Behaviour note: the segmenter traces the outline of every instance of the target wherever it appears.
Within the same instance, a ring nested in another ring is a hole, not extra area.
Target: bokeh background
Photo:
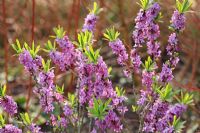
[[[1,0],[0,5],[1,9],[0,14],[0,84],[7,83],[8,89],[8,93],[14,97],[20,107],[21,111],[29,110],[35,121],[42,125],[44,124],[44,118],[41,110],[37,103],[37,99],[30,91],[34,86],[34,82],[29,79],[30,75],[24,71],[23,66],[19,64],[17,57],[13,56],[14,52],[11,47],[11,45],[17,37],[21,42],[25,41],[29,43],[33,41],[38,45],[44,46],[45,43],[53,33],[52,28],[60,24],[66,31],[71,40],[76,40],[76,34],[80,31],[85,18],[88,12],[88,7],[92,6],[93,0]],[[180,44],[181,50],[180,55],[181,61],[174,72],[175,78],[172,83],[175,89],[183,89],[194,94],[194,105],[190,106],[188,112],[184,114],[183,119],[187,120],[186,127],[184,132],[190,133],[198,131],[200,132],[200,0],[190,0],[193,4],[190,12],[186,13],[187,19],[186,29],[180,36]],[[131,48],[133,44],[131,36],[134,28],[134,19],[139,9],[138,0],[95,0],[104,9],[99,16],[99,18],[95,32],[95,47],[101,47],[101,53],[108,66],[113,67],[112,78],[114,84],[125,88],[129,99],[128,104],[129,106],[134,103],[133,92],[141,88],[141,78],[139,75],[135,75],[133,79],[128,79],[123,76],[122,68],[116,64],[116,58],[112,53],[106,41],[102,39],[102,35],[106,28],[113,26],[121,33],[120,37],[126,46]],[[160,0],[163,16],[161,24],[160,22],[161,37],[160,37],[162,53],[162,57],[159,64],[166,58],[165,48],[170,31],[168,29],[171,16],[175,8],[175,0]],[[65,84],[65,92],[74,92],[76,78],[70,72],[64,73],[60,73],[58,69],[56,69],[56,77],[55,82],[59,84]],[[134,132],[138,127],[138,115],[129,111],[126,115],[126,124],[127,132]],[[145,48],[142,52],[142,57],[146,57]],[[41,52],[39,53],[45,57],[47,53]],[[33,113],[33,109],[38,110]]]

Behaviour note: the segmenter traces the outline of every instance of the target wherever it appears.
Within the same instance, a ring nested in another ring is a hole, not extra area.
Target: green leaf
[[[140,5],[140,6],[143,10],[147,10],[149,8],[150,4],[150,0],[140,0],[140,3],[136,3]]]
[[[11,44],[12,48],[14,49],[17,54],[19,54],[23,51],[21,47],[21,45],[18,39],[16,39],[16,44]]]
[[[56,92],[61,93],[59,94],[64,94],[64,85],[63,83],[62,87],[58,87],[60,86],[56,85]]]
[[[137,112],[139,108],[139,106],[136,106],[132,105],[132,110],[133,112]]]
[[[161,87],[156,88],[156,92],[160,95],[160,98],[164,101],[172,102],[171,101],[173,100],[173,96],[174,94],[172,90],[172,86],[168,83],[166,86],[161,89],[159,88]]]
[[[0,97],[4,97],[6,93],[6,85],[0,85]]]
[[[117,32],[113,26],[112,28],[109,28],[105,30],[107,31],[103,34],[106,40],[113,41],[114,41],[119,37],[120,33],[118,31]]]
[[[75,94],[68,93],[68,97],[69,103],[71,106],[72,107],[74,107],[76,105],[77,101],[76,96],[75,98]]]
[[[109,109],[109,105],[108,107],[109,103],[110,105],[111,99],[108,99],[108,100],[104,102],[100,99],[93,98],[94,103],[93,107],[87,108],[89,113],[90,113],[91,117],[97,118],[101,120],[103,120]]]
[[[173,120],[172,125],[174,128],[176,133],[181,133],[184,127],[185,121],[181,121],[179,117],[178,119],[177,116],[174,116]]]
[[[187,91],[184,95],[182,91],[181,90],[181,99],[178,100],[179,102],[183,104],[188,105],[193,103],[193,95],[192,94],[190,95]]]
[[[46,63],[44,59],[42,59],[42,65],[45,72],[48,72],[50,69],[51,60],[47,60],[47,61]]]
[[[87,47],[92,44],[92,35],[93,37],[92,32],[86,31],[84,32],[82,32],[78,33],[78,48],[84,52],[86,50],[86,46]]]
[[[5,122],[4,118],[2,114],[0,114],[0,128],[3,128],[5,126]]]
[[[26,125],[30,125],[31,124],[31,120],[28,114],[29,113],[20,113],[20,115],[22,119],[24,124]]]
[[[122,88],[120,88],[116,86],[115,89],[116,92],[118,96],[123,96],[125,94],[125,90]]]
[[[156,63],[152,61],[151,57],[149,55],[147,59],[147,61],[146,59],[144,63],[142,63],[142,65],[145,69],[148,73],[149,72],[153,71],[156,67]]]
[[[96,2],[93,3],[93,8],[88,10],[90,11],[90,13],[97,15],[104,9],[100,8]]]
[[[179,0],[176,0],[176,4],[177,10],[181,13],[187,12],[191,6],[193,4],[188,1],[190,0],[183,0],[182,4]]]
[[[64,28],[59,25],[58,26],[53,28],[54,33],[56,34],[56,38],[61,39],[64,37],[66,32],[65,33]]]

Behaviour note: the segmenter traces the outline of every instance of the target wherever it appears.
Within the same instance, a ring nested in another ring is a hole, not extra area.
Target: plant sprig
[[[181,96],[180,99],[176,97],[176,99],[177,99],[179,103],[181,103],[185,105],[188,105],[193,103],[193,95],[188,93],[188,92],[184,94],[182,90],[181,92]]]
[[[21,54],[19,53],[23,52],[23,50],[20,43],[18,39],[16,39],[16,44],[11,44],[12,48],[14,49],[17,54]]]
[[[26,125],[30,125],[31,124],[31,120],[28,114],[29,113],[20,113],[20,115],[24,124]]]
[[[124,89],[117,86],[116,85],[115,90],[118,96],[123,96],[125,94],[125,90]]]
[[[46,63],[44,59],[42,59],[42,65],[45,72],[48,72],[51,68],[50,69],[51,60],[47,60],[47,61]]]
[[[172,90],[172,86],[168,83],[166,86],[161,89],[160,88],[160,87],[156,89],[157,93],[159,94],[161,99],[164,101],[166,101],[171,102],[174,94]]]
[[[50,52],[51,51],[56,50],[56,45],[55,41],[53,45],[52,43],[49,39],[45,45],[46,49],[42,49],[46,52]]]
[[[75,46],[76,44],[80,50],[81,49],[83,51],[85,51],[87,46],[89,46],[92,42],[92,35],[93,37],[92,32],[88,31],[84,31],[86,32],[82,32],[78,33],[78,42],[75,42]]]
[[[114,41],[119,37],[120,33],[118,31],[117,32],[113,26],[112,28],[109,28],[105,30],[107,31],[103,34],[106,40],[110,41]]]
[[[184,127],[185,121],[181,121],[180,118],[179,119],[176,115],[173,117],[173,121],[171,127],[172,125],[176,133],[181,133]]]
[[[140,6],[143,10],[147,10],[149,8],[150,4],[150,0],[140,0],[140,3],[136,3],[139,5],[140,5]]]
[[[6,85],[0,85],[0,97],[4,97],[6,93]]]
[[[2,114],[0,114],[0,128],[3,128],[5,125],[5,120]]]
[[[150,72],[150,71],[154,70],[156,65],[155,62],[154,63],[149,55],[146,61],[145,59],[145,63],[142,63],[142,65],[146,70],[146,71]]]
[[[97,118],[101,120],[103,120],[109,109],[109,106],[108,106],[111,101],[111,99],[110,99],[105,102],[104,102],[100,99],[93,98],[94,102],[94,103],[93,107],[89,108],[87,108],[89,113],[90,113],[91,117]]]
[[[72,107],[76,106],[77,100],[75,94],[68,93],[68,99],[69,103],[71,106]]]
[[[85,53],[86,57],[87,56],[91,63],[92,62],[97,63],[100,51],[100,49],[97,49],[95,52],[94,50],[92,46],[93,45],[89,45],[89,50],[86,50]]]
[[[62,87],[61,87],[57,85],[56,86],[56,92],[61,93],[59,94],[64,94],[64,85],[63,83]]]
[[[53,30],[56,36],[51,36],[52,38],[56,38],[61,39],[65,36],[66,32],[65,30],[64,32],[64,28],[59,25],[58,26],[53,28]]]
[[[90,11],[90,13],[97,15],[104,9],[102,7],[101,9],[95,1],[93,4],[93,8],[88,10]]]
[[[183,13],[188,11],[192,4],[192,3],[188,1],[190,0],[184,0],[181,2],[178,0],[176,0],[176,4],[177,10],[181,13]]]

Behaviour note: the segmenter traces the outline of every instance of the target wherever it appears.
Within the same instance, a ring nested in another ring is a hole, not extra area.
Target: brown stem
[[[5,0],[2,0],[2,7],[3,21],[3,26],[4,28],[3,33],[3,37],[4,51],[4,64],[5,78],[7,88],[8,90],[8,45],[6,40],[7,38],[7,31],[6,16],[6,11]]]
[[[35,20],[35,0],[32,0],[32,23],[31,27],[32,25],[31,30],[31,44],[34,40],[34,34]],[[29,104],[31,96],[32,90],[32,81],[31,74],[29,78],[29,83],[28,92],[26,106],[26,110],[28,113],[29,108]]]

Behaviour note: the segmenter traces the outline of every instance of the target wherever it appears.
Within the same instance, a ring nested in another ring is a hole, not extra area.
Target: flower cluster
[[[135,42],[135,48],[139,47],[146,42],[147,46],[147,53],[152,56],[154,60],[151,60],[149,56],[148,59],[143,65],[145,69],[142,73],[142,84],[147,88],[141,91],[141,95],[137,103],[140,106],[144,107],[141,113],[144,121],[143,126],[140,131],[148,132],[152,132],[171,133],[177,130],[177,126],[172,124],[176,123],[173,121],[180,121],[175,118],[179,118],[186,109],[186,104],[180,103],[172,104],[170,103],[173,92],[168,85],[164,89],[158,88],[158,83],[161,83],[161,86],[165,85],[164,86],[174,78],[172,71],[176,66],[179,60],[178,55],[178,51],[179,49],[178,44],[177,33],[173,33],[169,36],[168,43],[166,48],[167,54],[171,58],[167,62],[163,64],[161,72],[157,74],[155,71],[156,66],[155,65],[155,58],[160,57],[161,53],[159,47],[160,43],[157,40],[160,35],[159,26],[155,23],[159,17],[160,7],[158,3],[148,3],[148,1],[140,1],[142,2],[141,6],[143,7],[138,14],[135,20],[136,24],[135,29],[133,33],[133,38]],[[183,11],[184,10],[183,6],[189,8],[186,2],[182,4],[178,1],[180,5],[179,8],[179,12],[177,9],[173,14],[171,22],[171,26],[174,30],[178,32],[183,30],[185,26],[185,17]],[[133,109],[136,109],[135,105]]]
[[[12,125],[13,124],[6,124],[8,125],[4,125],[6,126],[0,129],[0,133],[22,133],[22,130],[18,128],[17,127]]]
[[[87,30],[93,32],[94,29],[97,21],[97,16],[95,14],[91,13],[90,14],[89,13],[85,19],[85,22],[83,26],[83,29],[81,30],[86,31]]]
[[[109,45],[112,49],[113,53],[117,55],[119,57],[117,58],[118,64],[119,64],[123,66],[125,65],[128,60],[128,55],[126,51],[126,49],[121,40],[119,39],[114,40],[116,41],[109,42]]]
[[[139,73],[139,70],[140,66],[142,63],[140,55],[136,52],[136,49],[132,49],[131,52],[130,58],[133,65],[133,68],[135,72]]]
[[[52,49],[50,53],[49,54],[49,55],[51,59],[54,63],[55,64],[59,66],[60,70],[65,71],[73,68],[75,64],[77,56],[77,51],[76,51],[74,46],[69,39],[68,36],[64,36],[63,38],[57,38],[56,41],[59,45],[62,50],[61,52],[53,50]]]
[[[29,127],[30,132],[33,133],[42,133],[41,130],[41,128],[35,124],[33,122]]]
[[[54,93],[53,89],[54,89],[53,79],[54,77],[54,73],[52,69],[51,71],[45,72],[40,72],[39,75],[38,84],[39,82],[39,88],[34,92],[37,92],[37,94],[40,94],[40,103],[44,110],[44,112],[49,113],[53,111],[54,109],[53,103],[54,99],[53,100]]]
[[[171,19],[171,25],[175,30],[179,31],[183,31],[185,27],[185,23],[186,19],[184,13],[181,13],[177,10],[175,10]]]
[[[170,82],[173,78],[175,76],[173,76],[171,68],[169,68],[167,64],[163,64],[161,74],[160,72],[159,79],[160,81],[166,83],[166,82]]]
[[[24,65],[25,69],[26,70],[31,73],[32,73],[32,74],[37,72],[42,66],[42,60],[41,56],[37,56],[33,58],[29,51],[28,50],[24,50],[22,51],[24,52],[20,53],[19,58],[20,63],[23,65]]]
[[[11,96],[5,95],[7,96],[1,97],[0,98],[0,105],[3,109],[5,111],[10,115],[12,116],[17,113],[17,104],[16,103]]]
[[[107,65],[100,54],[100,49],[94,50],[93,45],[94,39],[94,30],[97,20],[97,14],[101,11],[95,2],[94,7],[87,16],[81,32],[78,34],[77,41],[70,41],[62,27],[54,28],[55,35],[55,44],[59,44],[59,50],[48,40],[45,51],[47,51],[51,60],[45,61],[37,54],[40,49],[38,45],[35,49],[34,42],[31,48],[25,43],[22,49],[18,40],[16,45],[12,45],[19,56],[20,63],[24,65],[25,69],[32,74],[36,83],[34,91],[39,97],[39,102],[44,112],[49,118],[46,122],[51,126],[55,132],[66,132],[71,127],[76,131],[80,132],[83,125],[90,121],[88,125],[89,132],[95,133],[98,131],[107,132],[105,131],[120,132],[123,130],[122,118],[128,110],[124,103],[126,100],[124,88],[116,87],[114,89],[112,81],[110,78],[111,70]],[[136,23],[133,35],[135,46],[127,52],[126,48],[119,37],[120,34],[114,28],[108,29],[104,35],[109,42],[109,45],[116,56],[118,64],[124,67],[124,71],[127,76],[134,72],[141,73],[142,80],[141,80],[143,89],[140,90],[141,94],[136,106],[133,106],[133,110],[140,111],[140,132],[152,132],[171,133],[179,130],[175,123],[181,124],[179,120],[183,112],[185,112],[188,104],[192,103],[192,95],[186,94],[181,94],[181,99],[177,98],[178,102],[174,104],[174,93],[172,87],[168,84],[174,77],[172,71],[178,63],[179,59],[177,55],[178,51],[178,40],[177,38],[178,32],[183,30],[185,21],[184,11],[186,10],[187,5],[178,3],[179,9],[174,12],[171,22],[171,27],[176,31],[169,36],[167,48],[167,54],[171,58],[163,64],[161,72],[157,73],[157,67],[156,60],[161,56],[160,43],[158,39],[160,35],[159,25],[157,23],[160,17],[160,6],[157,2],[146,0],[141,0],[141,4],[142,8],[137,15],[135,22]],[[54,70],[50,67],[51,61],[59,67],[61,71],[65,72],[71,70],[76,77],[76,90],[73,94],[68,93],[67,98],[64,92],[64,86],[60,87],[54,82]],[[5,95],[5,89],[0,88],[0,106],[8,113],[12,116],[17,114],[17,105],[10,96]],[[22,131],[27,130],[34,133],[42,133],[41,128],[31,121],[27,113],[21,115],[23,125],[19,125],[20,128],[25,126]],[[1,114],[0,116],[0,132],[11,133],[21,133],[22,130],[10,124],[6,124]],[[143,64],[138,52],[140,47],[144,45],[145,43],[147,47],[148,58]],[[144,68],[142,71],[140,68],[141,64]]]

